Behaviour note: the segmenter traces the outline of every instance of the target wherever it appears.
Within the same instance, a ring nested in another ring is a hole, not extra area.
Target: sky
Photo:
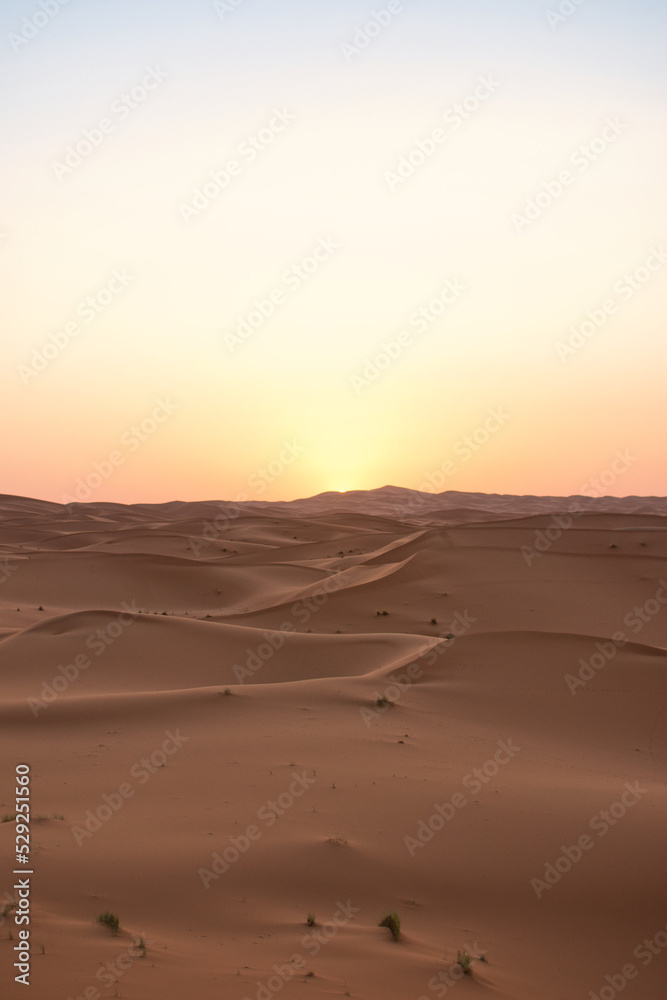
[[[468,0],[459,4],[441,0],[282,0],[5,0],[0,11],[2,184],[6,194],[0,220],[3,320],[0,384],[5,429],[0,446],[3,492],[58,501],[276,500],[391,484],[416,489],[528,494],[665,495],[664,451],[667,272],[665,5],[657,0]]]

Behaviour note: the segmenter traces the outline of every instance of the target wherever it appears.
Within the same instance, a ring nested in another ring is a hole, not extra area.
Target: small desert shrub
[[[379,926],[383,927],[387,927],[390,931],[395,942],[398,941],[400,937],[400,920],[398,915],[394,912],[388,914],[380,921]]]
[[[375,703],[377,707],[394,706],[395,703],[390,700],[385,696],[382,696],[377,699]]]
[[[314,914],[310,913],[309,913],[307,917],[307,925],[311,927],[315,926],[315,922],[316,923]]]
[[[472,957],[465,951],[457,951],[457,963],[461,968],[464,974],[471,977],[473,973],[471,962],[472,964]]]
[[[376,616],[386,616],[390,613],[386,610],[380,610],[376,611]]]
[[[438,623],[436,618],[435,617],[431,619],[431,625],[437,625]]]
[[[119,931],[119,920],[118,916],[108,911],[98,916],[97,919],[99,923],[109,928],[115,936]]]
[[[16,818],[16,813],[5,813],[0,818],[0,822],[5,823],[9,822],[13,822]]]

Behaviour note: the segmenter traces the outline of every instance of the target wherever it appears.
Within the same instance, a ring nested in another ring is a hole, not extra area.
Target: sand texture
[[[430,1000],[443,996],[529,1000],[664,1000],[667,965],[665,866],[667,726],[667,501],[658,498],[592,499],[419,494],[390,488],[274,504],[178,503],[127,506],[105,502],[71,507],[13,497],[0,497],[0,815],[0,912],[15,899],[14,767],[26,761],[31,767],[31,986],[14,985],[11,969],[18,932],[12,908],[0,920],[1,996],[49,1000],[122,996],[128,1000],[329,1000]],[[378,924],[391,911],[401,918],[400,940]],[[120,917],[118,935],[95,921],[106,910]],[[472,955],[472,976],[462,976],[456,951]]]

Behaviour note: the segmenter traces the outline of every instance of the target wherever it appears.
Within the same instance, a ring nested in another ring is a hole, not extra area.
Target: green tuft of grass
[[[107,911],[99,916],[98,914],[97,920],[99,923],[109,928],[115,936],[118,934],[120,926],[118,916]]]
[[[465,951],[459,951],[457,953],[457,963],[461,968],[464,974],[471,977],[473,973],[472,966],[472,957]]]
[[[390,930],[394,941],[398,941],[400,937],[400,920],[398,915],[394,912],[388,914],[380,921],[379,926],[386,927]]]

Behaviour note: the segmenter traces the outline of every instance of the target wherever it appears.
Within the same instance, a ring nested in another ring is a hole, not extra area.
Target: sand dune
[[[273,683],[311,677],[349,676],[402,665],[443,641],[431,638],[398,634],[345,635],[332,644],[329,636],[300,634],[293,631],[276,631],[170,618],[166,623],[158,616],[94,611],[61,616],[36,624],[8,638],[0,646],[0,675],[4,692],[38,697],[44,671],[50,667],[54,679],[60,675],[68,682],[63,698],[94,693],[164,690],[252,683]],[[137,672],[137,663],[154,664],[154,670]]]
[[[0,497],[0,742],[4,767],[0,814],[14,813],[12,774],[17,763],[27,760],[32,771],[32,997],[264,1000],[348,996],[370,1000],[429,1000],[446,995],[534,1000],[610,999],[611,994],[663,1000],[667,918],[660,878],[666,812],[667,502],[660,498],[579,498],[586,510],[567,522],[555,520],[573,498],[487,497],[477,494],[421,494],[390,487],[362,494],[327,494],[291,503],[76,504],[71,507],[14,497]],[[14,897],[14,823],[0,822],[0,896]],[[17,934],[12,911],[0,917],[0,956],[10,970]],[[377,923],[392,910],[402,919],[399,942]],[[94,919],[106,910],[119,914],[117,937]],[[480,958],[462,981],[456,951]],[[630,962],[637,974],[620,988]],[[17,984],[2,996],[27,996]]]

